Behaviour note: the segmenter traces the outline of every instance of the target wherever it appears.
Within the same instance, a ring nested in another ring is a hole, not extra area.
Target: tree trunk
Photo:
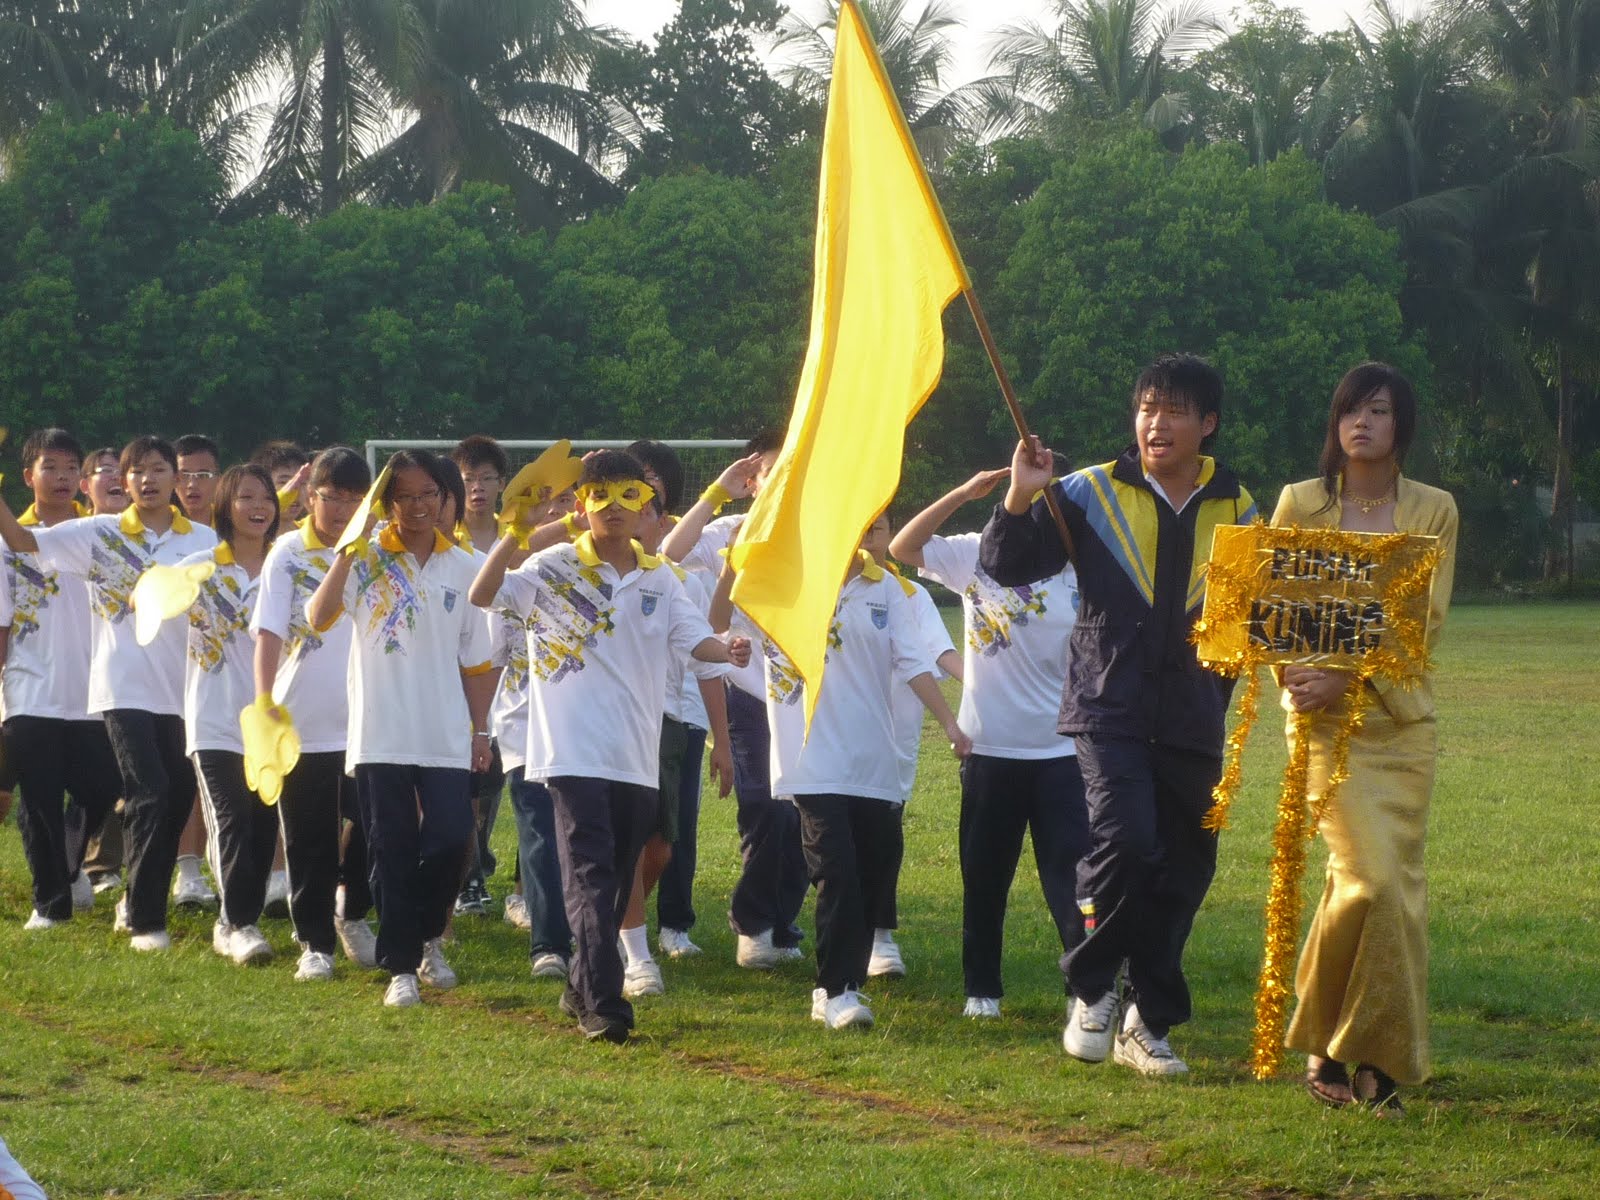
[[[1547,551],[1545,579],[1551,582],[1561,574],[1563,559],[1568,583],[1572,582],[1574,565],[1572,561],[1573,520],[1574,516],[1572,466],[1573,427],[1575,414],[1574,383],[1568,365],[1568,356],[1564,350],[1557,350],[1557,453],[1552,489],[1551,513],[1552,529],[1555,536],[1552,547]]]
[[[319,102],[321,126],[319,176],[321,213],[326,216],[338,209],[343,201],[343,173],[346,157],[344,126],[341,118],[348,85],[348,67],[342,30],[335,24],[324,37],[322,71]]]

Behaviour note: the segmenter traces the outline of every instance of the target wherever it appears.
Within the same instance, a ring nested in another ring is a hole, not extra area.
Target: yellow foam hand
[[[520,496],[506,501],[499,516],[499,528],[501,536],[514,536],[522,549],[528,549],[530,536],[535,530],[538,511],[542,506],[542,502],[531,496]]]
[[[366,496],[351,518],[335,545],[335,552],[344,553],[365,536],[367,519],[374,513],[381,513],[381,497],[392,474],[392,466],[386,464],[373,483]]]
[[[135,617],[135,636],[139,645],[148,646],[158,635],[162,622],[183,614],[196,602],[202,584],[216,571],[215,561],[207,561],[187,566],[152,566],[142,574],[133,588],[130,598]]]
[[[246,783],[269,806],[276,804],[281,796],[283,780],[296,767],[301,751],[301,742],[287,709],[274,704],[270,695],[263,693],[252,704],[241,710],[239,718],[244,744],[244,768]]]
[[[545,449],[536,459],[522,467],[513,477],[505,489],[504,496],[506,503],[525,496],[538,500],[556,496],[574,486],[582,476],[583,462],[581,458],[571,456],[571,441],[563,438]]]

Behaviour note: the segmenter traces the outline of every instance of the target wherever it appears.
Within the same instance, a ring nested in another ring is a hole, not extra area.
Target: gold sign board
[[[1230,673],[1248,664],[1298,664],[1351,670],[1366,676],[1381,675],[1398,681],[1425,672],[1431,577],[1439,556],[1435,536],[1351,533],[1337,530],[1282,528],[1259,525],[1217,527],[1208,568],[1206,602],[1195,633],[1199,657],[1208,667]]]

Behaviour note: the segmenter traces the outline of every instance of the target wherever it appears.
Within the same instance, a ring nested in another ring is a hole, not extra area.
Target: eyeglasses
[[[392,496],[392,502],[396,507],[413,506],[421,507],[430,505],[439,500],[441,493],[438,488],[432,488],[413,495],[404,495],[396,494]]]
[[[312,495],[325,504],[334,505],[355,505],[360,503],[363,497],[319,490],[313,490]]]
[[[215,471],[205,470],[182,471],[177,474],[181,482],[190,483],[203,482],[218,478],[219,473]]]
[[[104,477],[108,476],[115,477],[121,474],[118,467],[114,465],[104,465],[92,469],[87,474],[96,477]]]

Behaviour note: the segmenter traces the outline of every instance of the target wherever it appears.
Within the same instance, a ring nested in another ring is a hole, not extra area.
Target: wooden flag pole
[[[1021,440],[1026,443],[1032,435],[1002,360],[990,326],[974,288],[969,286],[962,291],[976,325],[978,332],[998,381],[1007,407]],[[1044,497],[1069,559],[1075,558],[1075,547],[1052,484],[1044,488]]]

